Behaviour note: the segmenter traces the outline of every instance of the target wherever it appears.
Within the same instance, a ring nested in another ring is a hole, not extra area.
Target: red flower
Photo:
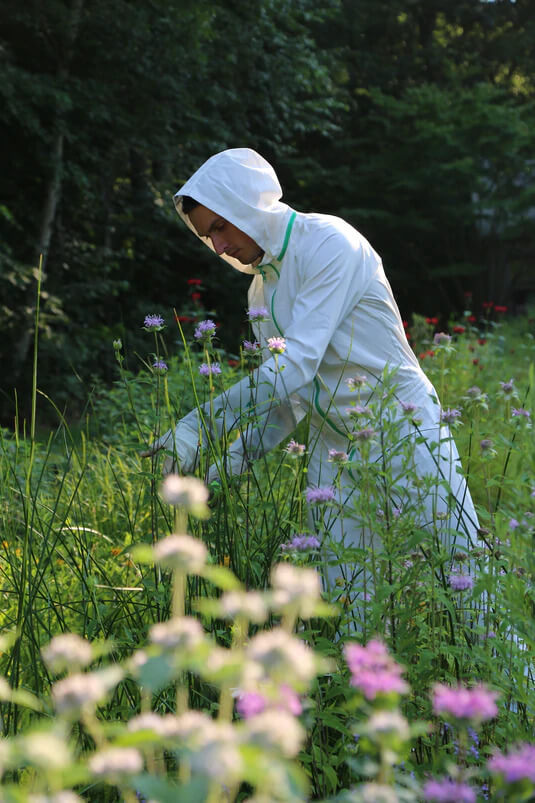
[[[453,332],[459,334],[463,334],[465,331],[465,327],[460,325],[458,325],[453,327]]]
[[[489,310],[494,306],[494,302],[491,301],[483,302],[483,304],[482,305],[484,309],[488,309]]]
[[[197,301],[201,299],[201,293],[197,292],[195,292],[191,294],[191,297],[193,301]]]
[[[181,323],[190,323],[194,321],[194,318],[193,318],[189,316],[182,315],[178,315],[177,317],[176,315],[176,320]]]
[[[202,284],[202,280],[200,279],[196,279],[192,278],[187,280],[187,284],[190,285],[196,285],[198,286]]]
[[[404,320],[402,322],[404,329],[407,329],[409,325],[408,321]]]
[[[486,338],[478,338],[478,344],[481,345],[485,345],[487,341]]]
[[[468,321],[471,323],[475,323],[477,319],[476,316],[472,315],[471,314],[468,318]]]
[[[497,313],[506,313],[508,308],[506,307],[508,306],[495,305],[495,307],[494,308]]]
[[[474,358],[472,361],[474,365],[478,365],[479,364],[479,360],[478,358]]]
[[[227,361],[229,366],[233,367],[237,367],[240,365],[240,361],[236,359],[228,359]]]
[[[437,325],[438,323],[438,317],[428,317],[425,319],[427,324]]]

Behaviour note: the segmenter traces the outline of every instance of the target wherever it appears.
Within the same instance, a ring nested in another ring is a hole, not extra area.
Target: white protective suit
[[[423,372],[407,340],[398,308],[383,270],[381,259],[362,235],[342,219],[330,215],[298,213],[281,201],[282,191],[273,168],[254,150],[239,148],[218,153],[205,162],[175,195],[176,210],[192,231],[198,234],[182,209],[182,197],[188,195],[250,236],[265,252],[258,266],[246,266],[223,253],[222,258],[236,269],[254,275],[249,291],[249,307],[266,306],[271,318],[255,328],[262,347],[268,337],[283,335],[287,350],[279,357],[269,356],[259,369],[257,412],[264,414],[264,420],[233,443],[230,473],[240,473],[245,467],[244,453],[252,458],[287,438],[305,413],[310,415],[312,450],[308,474],[311,485],[331,485],[339,468],[327,459],[329,449],[348,452],[357,460],[359,455],[349,440],[347,407],[355,403],[355,393],[350,391],[346,380],[363,374],[370,383],[361,390],[359,403],[365,406],[369,398],[378,396],[375,387],[386,367],[395,370],[396,398],[401,402],[417,404],[423,443],[416,443],[415,462],[420,475],[440,473],[449,482],[455,501],[448,509],[445,492],[429,497],[426,527],[438,514],[448,511],[450,528],[463,531],[453,538],[459,546],[468,546],[467,536],[475,536],[477,519],[466,484],[458,470],[458,452],[445,427],[439,426],[440,410],[433,386]],[[193,470],[199,441],[199,422],[195,410],[179,422],[173,438],[182,470]],[[244,379],[214,403],[214,407],[226,405],[226,428],[235,423],[231,412],[247,403],[249,378]],[[342,516],[330,519],[330,536],[356,544],[358,529]],[[341,477],[344,500],[348,505],[357,490],[353,472],[344,470]],[[158,446],[172,446],[172,431],[158,441]],[[381,459],[376,446],[369,459]],[[268,400],[274,396],[281,402],[277,407]],[[212,248],[209,237],[201,240]],[[214,467],[210,477],[218,476]]]

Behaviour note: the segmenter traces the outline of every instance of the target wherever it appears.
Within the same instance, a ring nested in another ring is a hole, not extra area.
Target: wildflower
[[[349,458],[347,453],[343,451],[338,451],[334,449],[329,449],[328,454],[328,462],[331,462],[339,464],[343,464],[347,463]]]
[[[453,326],[453,332],[456,334],[463,334],[466,330],[464,326],[460,325],[455,325],[457,326]]]
[[[180,650],[191,650],[198,646],[202,641],[204,637],[204,631],[199,621],[191,617],[177,617],[164,622],[160,622],[155,624],[150,628],[149,637],[152,643],[164,648],[169,649],[180,648]]]
[[[200,300],[202,296],[200,292],[193,292],[191,295],[191,299],[196,302]]]
[[[55,683],[52,687],[52,696],[58,714],[71,714],[92,707],[102,700],[106,695],[123,677],[123,671],[117,666],[112,666],[98,672],[74,674]]]
[[[400,405],[402,409],[403,413],[410,416],[414,414],[420,408],[412,402],[406,402],[400,401]]]
[[[91,645],[88,641],[73,633],[65,633],[54,637],[47,646],[41,650],[43,658],[49,669],[55,673],[59,673],[67,669],[73,669],[78,670],[90,664],[92,660],[92,649]]]
[[[153,368],[156,373],[165,373],[168,371],[168,367],[166,363],[162,360],[156,360],[152,365]]]
[[[220,599],[220,603],[223,615],[233,619],[240,616],[245,618],[249,621],[255,623],[261,623],[265,621],[268,613],[265,599],[259,591],[228,591],[223,594]]]
[[[433,325],[437,325],[439,321],[438,317],[426,317],[426,323]]]
[[[367,377],[364,375],[360,375],[358,374],[353,377],[347,379],[346,382],[349,390],[352,391],[359,389],[367,384]]]
[[[371,427],[367,427],[359,430],[354,433],[355,439],[361,442],[365,442],[369,441],[377,434],[375,430]]]
[[[137,749],[127,747],[121,748],[112,748],[95,753],[89,760],[89,766],[93,774],[98,777],[108,777],[117,778],[126,775],[136,774],[142,771],[144,765],[142,754]]]
[[[142,731],[151,731],[161,737],[165,737],[174,733],[176,719],[174,715],[170,715],[161,716],[152,712],[146,712],[133,717],[128,721],[127,730],[132,733],[136,733]]]
[[[208,341],[215,335],[216,329],[216,325],[213,320],[208,319],[202,321],[198,323],[194,331],[194,336],[197,340],[201,340]]]
[[[513,530],[517,529],[520,525],[519,521],[514,518],[511,518],[508,525],[511,530]]]
[[[439,332],[434,335],[434,341],[433,339],[434,344],[438,346],[443,345],[447,346],[451,343],[452,337],[448,334],[444,332]]]
[[[495,305],[494,308],[497,313],[501,313],[502,314],[506,313],[508,309],[507,306],[499,305]]]
[[[243,772],[243,761],[237,741],[237,735],[230,723],[214,723],[214,727],[211,735],[206,737],[189,756],[192,771],[197,774],[202,774],[226,786],[236,784]]]
[[[501,387],[502,391],[505,395],[509,395],[513,393],[514,389],[514,379],[512,378],[507,382],[501,382],[499,383]]]
[[[285,338],[281,337],[271,337],[267,339],[267,343],[269,351],[273,354],[283,354],[286,349],[286,343]]]
[[[464,574],[460,573],[452,573],[449,578],[449,583],[451,587],[454,591],[463,591],[468,590],[473,588],[474,582],[473,578],[469,575]]]
[[[502,775],[507,783],[513,783],[524,780],[528,780],[535,784],[535,745],[529,744],[520,744],[515,750],[506,755],[497,751],[489,760],[487,766],[491,773]]]
[[[122,343],[121,339],[117,339],[113,340],[113,347],[114,351],[120,351],[122,348]]]
[[[146,330],[157,331],[161,330],[164,326],[164,320],[161,315],[155,314],[150,314],[145,317],[144,322],[144,327]]]
[[[476,316],[472,315],[469,315],[467,319],[469,323],[475,323],[477,320]]]
[[[361,416],[369,418],[373,415],[372,411],[369,407],[355,404],[352,407],[346,408],[346,412],[349,416],[357,418]]]
[[[478,398],[482,393],[481,389],[477,386],[472,386],[466,390],[466,396],[472,399]]]
[[[483,302],[482,305],[483,308],[489,310],[494,306],[494,302],[490,301],[486,301],[488,302]]]
[[[297,690],[307,687],[316,673],[316,660],[313,651],[296,637],[289,634],[280,628],[268,631],[261,631],[250,639],[246,651],[246,658],[259,668],[260,675],[257,679],[259,683],[272,681],[278,684],[285,683]]]
[[[66,766],[71,763],[71,754],[65,741],[59,734],[50,731],[42,732],[36,731],[23,737],[21,745],[24,756],[31,763],[45,770],[58,769]]]
[[[437,780],[433,779],[426,782],[423,789],[423,793],[425,801],[436,801],[436,803],[476,803],[476,795],[475,790],[465,783],[461,782],[457,782],[450,779]]]
[[[247,742],[257,745],[272,752],[280,753],[287,758],[292,758],[299,752],[305,736],[304,730],[299,722],[288,712],[281,710],[266,710],[247,720],[245,730]]]
[[[244,352],[251,356],[255,356],[259,354],[261,350],[260,342],[255,341],[243,340],[243,348]]]
[[[187,280],[187,284],[191,286],[199,286],[202,284],[202,280],[200,279],[195,278],[191,278]]]
[[[405,717],[398,711],[380,710],[373,714],[367,722],[366,732],[378,736],[389,733],[395,733],[397,737],[405,741],[410,738],[410,733],[409,724]]]
[[[179,570],[189,574],[196,574],[200,572],[205,565],[207,554],[207,550],[203,542],[186,534],[184,535],[173,534],[157,542],[154,548],[154,561],[166,568]]]
[[[490,439],[482,439],[480,442],[480,448],[482,452],[486,452],[487,451],[492,450],[493,445],[493,441]]]
[[[184,507],[189,512],[197,516],[204,514],[206,503],[208,499],[208,490],[202,481],[194,477],[182,477],[176,474],[168,474],[162,484],[161,491],[161,495],[165,502],[171,505]]]
[[[372,700],[379,694],[395,693],[400,694],[408,692],[408,686],[401,676],[403,669],[389,654],[385,645],[377,639],[373,639],[365,646],[354,643],[345,645],[345,656],[352,676],[351,684],[361,690],[367,699]]]
[[[399,798],[395,790],[389,785],[373,782],[358,784],[358,789],[359,797],[357,799],[362,803],[399,803]],[[358,740],[357,735],[354,739]]]
[[[271,582],[274,590],[273,599],[274,607],[279,610],[289,608],[303,618],[308,618],[312,616],[317,603],[321,596],[321,587],[320,576],[314,569],[300,568],[286,562],[275,566],[271,574]]]
[[[292,438],[284,449],[285,452],[293,457],[299,457],[305,454],[306,448],[305,444],[299,444]]]
[[[328,503],[335,500],[335,489],[330,486],[324,486],[315,488],[311,487],[307,488],[305,494],[307,503],[312,504]]]
[[[199,368],[199,374],[202,376],[218,375],[221,374],[221,368],[219,363],[212,363],[210,364],[206,363],[202,363]]]
[[[249,322],[259,322],[266,321],[269,316],[267,308],[263,306],[259,307],[252,307],[248,310],[247,314]]]
[[[457,422],[461,415],[461,411],[456,408],[448,408],[441,411],[440,420],[447,424],[453,424]]]
[[[531,414],[527,409],[521,408],[512,408],[511,412],[513,417],[523,417],[530,420]]]
[[[433,712],[438,715],[445,714],[455,718],[480,722],[494,718],[498,711],[495,701],[498,694],[481,684],[472,688],[461,687],[451,687],[441,684],[436,684],[433,688]]]
[[[246,692],[239,694],[236,705],[236,709],[239,715],[245,719],[247,719],[264,711],[267,706],[267,700],[263,695],[256,692]]]
[[[314,536],[310,536],[303,534],[302,535],[296,534],[291,541],[286,544],[281,544],[281,551],[292,551],[303,552],[312,549],[320,548],[320,541]]]

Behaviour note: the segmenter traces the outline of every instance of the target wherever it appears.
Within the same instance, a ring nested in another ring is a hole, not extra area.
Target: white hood
[[[208,159],[176,193],[174,199],[177,211],[188,227],[198,236],[194,227],[182,209],[182,196],[189,196],[227,220],[253,239],[265,252],[262,263],[273,261],[282,249],[287,223],[292,210],[285,204],[281,202],[282,190],[274,170],[268,162],[254,150],[247,148],[237,148],[220,152]],[[255,274],[259,271],[251,265],[244,265],[238,260],[223,254],[221,258],[238,270],[245,273]],[[214,251],[210,238],[199,238]]]

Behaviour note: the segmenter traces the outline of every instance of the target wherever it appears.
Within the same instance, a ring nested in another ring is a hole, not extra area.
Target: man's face
[[[264,253],[257,243],[250,237],[224,218],[202,205],[198,205],[190,212],[189,217],[199,236],[211,238],[214,249],[218,255],[225,254],[236,259],[246,265],[253,263]]]

